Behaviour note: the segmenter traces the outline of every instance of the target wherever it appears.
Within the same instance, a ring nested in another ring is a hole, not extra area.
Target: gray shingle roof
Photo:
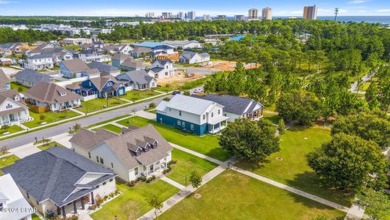
[[[96,146],[97,145],[109,139],[117,136],[117,135],[104,129],[101,129],[95,132],[82,128],[75,134],[73,136],[69,141],[71,143],[75,144],[80,147],[84,148],[85,150],[89,150]]]
[[[151,63],[159,62],[160,64],[164,66],[166,63],[173,63],[172,60],[168,59],[159,60],[157,59],[155,60]]]
[[[89,68],[93,69],[97,69],[102,73],[108,73],[106,74],[114,73],[119,71],[118,68],[115,67],[107,64],[105,64],[101,62],[93,62],[88,64],[87,64]]]
[[[9,79],[2,69],[0,69],[0,89],[6,88],[7,83],[11,82],[10,81]]]
[[[137,70],[135,71],[130,71],[126,73],[121,74],[116,77],[118,80],[131,81],[138,84],[146,84],[151,82],[154,78],[148,75],[149,74],[145,71],[147,70]]]
[[[164,71],[164,68],[158,67],[155,67],[148,69],[154,72],[154,73],[158,73],[162,71],[163,69]]]
[[[60,207],[67,204],[93,190],[95,188],[92,185],[103,182],[116,176],[112,171],[81,156],[69,149],[61,147],[55,147],[46,151],[42,151],[22,159],[10,166],[3,168],[3,173],[10,173],[18,185],[40,202],[49,199],[51,200]],[[93,184],[82,185],[86,188],[79,191],[74,192],[78,187],[77,183],[86,173],[98,173],[103,175]]]
[[[75,59],[71,60],[68,60],[62,61],[62,63],[69,71],[74,73],[77,72],[85,71],[91,69],[80,59]]]
[[[28,98],[32,98],[39,101],[46,103],[62,103],[75,100],[80,99],[80,96],[54,83],[40,82],[35,85],[27,91],[24,93]],[[61,92],[66,94],[65,96],[61,96]]]
[[[42,53],[44,54],[38,54],[31,56],[30,56],[26,59],[41,59],[52,58],[52,54],[46,53]]]
[[[40,73],[30,69],[25,69],[21,71],[20,71],[13,76],[18,80],[20,80],[30,82],[30,83],[35,84],[39,82],[48,82],[48,83],[52,81],[51,77],[47,75]]]
[[[194,97],[215,102],[225,106],[224,111],[230,113],[238,115],[246,114],[247,113],[251,113],[256,107],[258,104],[262,109],[263,105],[262,104],[251,99],[247,98],[240,97],[228,95],[220,95],[209,94],[202,96],[198,96],[194,95],[193,97]]]
[[[166,157],[168,152],[173,148],[171,146],[152,125],[147,125],[147,126],[132,130],[124,134],[110,139],[105,141],[105,142],[119,159],[126,168],[132,169],[141,164],[146,166],[151,164]],[[158,144],[155,149],[150,149],[146,152],[142,152],[139,156],[136,156],[130,149],[129,151],[129,146],[144,147],[147,143],[152,145],[155,140]]]

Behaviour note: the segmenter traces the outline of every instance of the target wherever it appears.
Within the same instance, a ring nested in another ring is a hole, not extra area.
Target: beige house
[[[167,164],[171,159],[171,152],[172,148],[168,142],[164,139],[152,125],[149,125],[141,128],[133,128],[120,135],[110,134],[110,132],[101,130],[96,132],[97,133],[84,129],[81,130],[70,139],[74,151],[89,159],[101,164],[106,167],[114,171],[118,176],[127,181],[133,181],[140,177],[149,177],[161,174],[163,170],[167,168]]]

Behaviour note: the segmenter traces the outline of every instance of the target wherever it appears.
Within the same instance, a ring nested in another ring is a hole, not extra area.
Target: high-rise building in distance
[[[187,18],[190,20],[195,20],[196,16],[194,11],[191,11],[187,13]]]
[[[204,14],[203,16],[203,20],[206,21],[210,21],[211,19],[210,15]]]
[[[318,9],[317,5],[312,5],[314,6],[305,6],[304,8],[303,15],[303,19],[310,20],[316,20],[317,18],[317,13]]]
[[[217,15],[216,20],[227,20],[227,15]]]
[[[252,8],[253,9],[249,9],[248,14],[248,19],[251,20],[255,20],[259,18],[258,13],[258,9]]]
[[[272,9],[268,7],[264,8],[262,10],[262,20],[272,20]]]
[[[182,20],[184,20],[185,17],[183,12],[179,12],[177,15],[177,19],[178,18]]]
[[[168,19],[172,18],[172,13],[170,12],[162,12],[162,16],[160,16],[164,19]]]
[[[236,21],[244,21],[245,20],[245,16],[243,15],[236,15],[234,16]]]
[[[150,18],[155,17],[155,14],[153,12],[149,12],[145,14],[145,17]]]

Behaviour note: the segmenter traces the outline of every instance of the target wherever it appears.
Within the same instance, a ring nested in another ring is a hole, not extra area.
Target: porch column
[[[94,194],[92,190],[91,195],[91,203],[94,204],[95,204]]]
[[[61,211],[60,207],[57,206],[57,215],[61,215]]]
[[[73,204],[74,213],[76,214],[77,212],[76,201],[74,201]]]
[[[6,116],[8,117],[8,122],[10,125],[11,122],[10,115]]]
[[[62,214],[64,218],[66,218],[65,207],[64,205],[62,208]]]
[[[1,115],[0,118],[0,125],[3,125],[3,120]]]
[[[83,211],[85,208],[84,200],[85,199],[81,198],[81,205]]]

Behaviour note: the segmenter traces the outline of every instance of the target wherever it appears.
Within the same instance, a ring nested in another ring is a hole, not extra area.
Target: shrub
[[[103,202],[104,201],[102,197],[98,194],[95,199],[96,206],[99,207],[100,207],[100,206]]]
[[[170,98],[166,97],[162,100],[169,102],[170,100]]]
[[[141,181],[144,182],[148,179],[144,176],[140,176],[142,177],[137,178],[137,181]]]
[[[39,119],[42,120],[40,121],[45,120],[46,116],[42,114],[40,114]]]
[[[6,146],[4,146],[0,148],[0,153],[3,154],[3,155],[8,153],[9,148]]]
[[[106,194],[104,197],[104,201],[108,199],[108,196]]]
[[[153,102],[149,104],[149,108],[155,108],[156,106],[157,105]]]
[[[152,175],[154,176],[152,176],[148,178],[147,177],[146,183],[149,183],[155,180],[156,178],[156,176]]]
[[[1,130],[7,130],[11,127],[8,125],[3,125],[1,128]]]
[[[131,187],[135,186],[135,185],[137,181],[130,181],[130,183],[129,181],[127,185]]]
[[[168,166],[177,164],[177,160],[172,160],[167,163]]]
[[[184,91],[183,95],[188,96],[190,96],[190,92],[188,91]]]

